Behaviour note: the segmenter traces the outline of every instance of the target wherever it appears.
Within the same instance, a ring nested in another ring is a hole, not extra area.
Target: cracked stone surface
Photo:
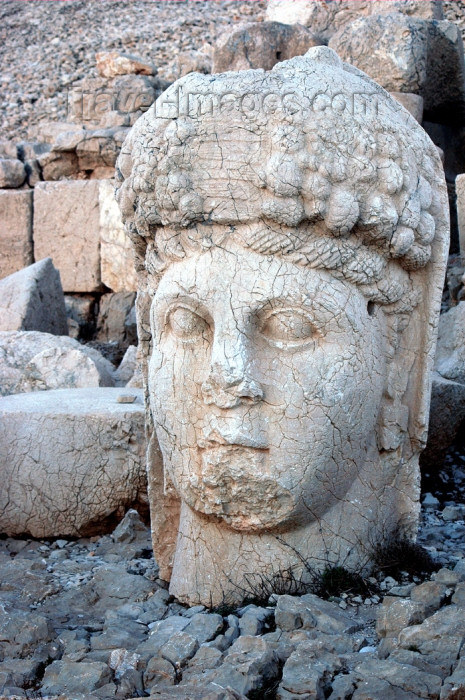
[[[317,567],[328,561],[364,570],[370,563],[370,549],[398,528],[410,538],[416,535],[419,507],[418,456],[425,442],[432,364],[448,241],[447,197],[442,166],[434,146],[413,117],[363,73],[343,63],[330,48],[317,47],[266,72],[260,70],[204,76],[192,73],[173,84],[132,128],[118,160],[118,202],[135,251],[139,279],[138,330],[146,380],[149,433],[149,486],[154,547],[162,578],[171,579],[170,592],[186,603],[216,604],[226,596],[240,600],[248,578],[290,569],[302,576],[305,560]],[[355,104],[363,93],[364,109]]]
[[[0,331],[36,331],[63,336],[68,335],[68,329],[63,291],[59,272],[54,266],[51,258],[45,258],[0,280]]]
[[[420,536],[438,547],[434,557],[445,566],[423,582],[421,577],[400,574],[399,582],[378,572],[379,594],[362,600],[351,592],[324,601],[315,595],[279,595],[235,609],[212,611],[200,605],[189,608],[172,599],[158,575],[158,567],[151,554],[150,532],[135,510],[129,510],[112,534],[93,538],[42,540],[7,538],[0,541],[0,693],[2,697],[34,698],[49,697],[76,700],[144,697],[223,700],[244,700],[249,693],[265,697],[274,692],[277,698],[319,697],[340,700],[351,698],[454,699],[453,691],[464,687],[464,641],[465,567],[463,538],[457,540],[458,547],[453,554],[449,547],[456,526],[463,528],[464,507],[458,502],[431,511],[425,500]],[[450,519],[454,510],[459,519]]]
[[[27,392],[69,388],[110,387],[115,385],[117,378],[114,366],[95,349],[67,336],[60,336],[32,331],[0,331],[0,396]]]
[[[0,444],[2,448],[2,488],[0,496],[0,532],[10,535],[30,534],[35,537],[77,536],[99,532],[124,514],[124,509],[133,503],[146,502],[144,415],[140,390],[130,390],[137,400],[132,403],[118,403],[119,389],[111,388],[61,389],[8,396],[0,398]]]

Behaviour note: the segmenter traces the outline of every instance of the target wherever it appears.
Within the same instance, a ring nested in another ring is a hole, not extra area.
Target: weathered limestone
[[[0,278],[5,277],[33,263],[32,240],[32,191],[16,191],[0,190],[0,238],[1,242],[0,263]]]
[[[186,76],[172,85],[134,126],[118,158],[118,201],[135,250],[139,274],[138,333],[150,403],[147,409],[150,442],[148,463],[154,549],[163,577],[171,578],[170,591],[184,602],[214,604],[226,597],[241,598],[251,575],[266,576],[291,568],[295,575],[305,577],[304,561],[315,567],[341,562],[358,570],[369,565],[371,548],[400,529],[406,537],[415,538],[419,508],[419,453],[425,443],[430,393],[430,379],[448,243],[447,191],[437,150],[413,117],[363,73],[343,63],[331,49],[317,46],[304,55],[276,65],[273,70]],[[362,94],[362,110],[356,100]]]
[[[424,100],[424,110],[430,121],[439,121],[456,123],[458,118],[465,119],[465,71],[463,46],[459,27],[452,22],[442,21],[436,22],[415,17],[407,17],[399,12],[384,16],[374,15],[360,18],[337,32],[330,40],[329,44],[343,60],[365,72],[390,92],[394,91],[420,94]]]
[[[82,344],[72,338],[31,331],[27,332],[0,332],[0,395],[65,388],[107,387],[115,384],[115,373],[113,365],[94,348]]]
[[[134,307],[135,297],[135,293],[131,292],[117,292],[119,293],[106,294],[101,297],[100,304],[100,308],[97,323],[96,339],[105,342],[117,341],[122,343],[126,340],[128,335],[126,325],[126,321],[131,311]],[[132,342],[134,338],[130,337],[128,341]]]
[[[413,93],[397,92],[391,92],[392,97],[393,97],[405,107],[420,124],[422,123],[423,115],[424,102],[422,97]]]
[[[457,211],[459,235],[460,254],[465,265],[465,174],[461,174],[457,176],[455,184],[456,188],[456,195]]]
[[[437,370],[442,377],[464,384],[465,384],[465,302],[461,301],[458,305],[453,307],[440,317],[439,323],[438,340],[435,365]]]
[[[19,159],[4,158],[0,158],[0,188],[16,188],[22,186],[26,179],[26,172],[23,164]]]
[[[123,404],[116,402],[121,389],[100,388],[96,389],[66,389],[9,396],[0,399],[0,441],[2,456],[1,469],[2,487],[0,495],[0,531],[9,535],[27,534],[37,537],[75,536],[103,532],[105,520],[117,514],[121,515],[130,504],[145,498],[145,465],[144,414],[140,391],[132,390],[139,398],[133,404]]]
[[[285,24],[278,22],[256,22],[240,26],[232,32],[228,31],[219,37],[214,47],[212,73],[218,73],[230,70],[243,70],[259,68],[270,71],[277,62],[289,59],[295,56],[302,55],[310,48],[322,44],[314,36],[311,31],[300,25]]]
[[[47,258],[14,273],[0,281],[0,331],[19,330],[31,331],[35,330],[56,335],[68,335],[68,330],[63,292],[59,272],[53,265],[51,258]]]
[[[97,291],[101,288],[100,261],[99,181],[63,181],[39,183],[34,190],[34,248],[36,257],[50,256],[59,270],[64,292],[88,292]]]
[[[103,51],[95,54],[97,69],[99,73],[102,77],[112,78],[121,75],[132,74],[155,75],[157,71],[155,67],[142,59],[134,55],[122,53],[118,51]]]
[[[458,430],[465,417],[465,385],[445,378],[435,371],[433,375],[427,446],[421,456],[421,467],[429,467],[437,471],[443,463],[448,448],[454,441]]]
[[[119,209],[114,197],[114,180],[103,180],[99,184],[100,231],[101,281],[114,292],[128,292],[137,290],[137,280],[134,265],[134,257],[130,241],[126,236]]]
[[[299,23],[310,28],[319,38],[327,40],[337,31],[361,16],[368,16],[372,14],[384,14],[392,12],[400,12],[421,17],[425,19],[443,19],[442,6],[440,0],[388,0],[330,0],[279,0],[269,0],[267,10],[267,20],[291,24]]]

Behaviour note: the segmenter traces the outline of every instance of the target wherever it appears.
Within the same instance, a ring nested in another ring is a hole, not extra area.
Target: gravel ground
[[[158,67],[160,77],[173,80],[176,58],[180,52],[200,49],[205,42],[210,43],[229,27],[245,21],[253,21],[264,16],[265,3],[261,0],[254,0],[244,3],[233,0],[133,0],[54,0],[6,0],[0,3],[0,36],[1,92],[3,96],[3,107],[1,111],[1,125],[2,137],[18,140],[32,136],[31,126],[43,121],[66,120],[67,92],[73,82],[82,78],[96,76],[95,53],[102,50],[120,49],[148,60]]]
[[[96,75],[95,55],[97,51],[117,48],[143,57],[156,65],[162,78],[172,80],[175,76],[176,59],[179,53],[200,49],[205,42],[213,43],[222,32],[239,23],[264,19],[266,4],[264,0],[140,0],[3,0],[0,4],[0,50],[2,107],[0,120],[2,137],[17,140],[34,137],[33,126],[43,121],[66,121],[67,105],[67,91],[74,81]],[[444,2],[445,17],[459,23],[465,34],[465,1]]]

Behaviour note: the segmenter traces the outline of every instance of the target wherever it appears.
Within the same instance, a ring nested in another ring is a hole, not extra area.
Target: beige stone
[[[465,174],[461,174],[457,176],[455,184],[456,188],[456,195],[457,211],[459,235],[460,254],[465,265]]]
[[[60,272],[64,292],[89,292],[101,290],[100,263],[100,227],[99,204],[99,181],[41,182],[34,190],[34,248],[36,257],[50,256]]]
[[[438,373],[443,377],[461,384],[465,384],[465,301],[461,301],[440,317],[439,324],[438,341],[436,354],[435,367]]]
[[[429,425],[427,446],[421,456],[421,467],[437,470],[441,468],[448,449],[455,439],[461,424],[465,417],[465,385],[457,382],[446,379],[437,372],[433,372],[432,379],[432,388]]]
[[[328,43],[342,59],[363,71],[390,92],[414,93],[423,96],[425,116],[428,121],[450,122],[452,108],[455,114],[465,114],[465,76],[464,53],[459,27],[452,22],[427,20],[396,13],[383,16],[375,15],[360,18],[335,33]]]
[[[101,76],[109,78],[120,75],[133,74],[156,75],[156,68],[139,57],[117,51],[102,51],[95,54],[97,69]]]
[[[214,47],[212,73],[218,73],[230,70],[244,70],[261,68],[269,71],[277,62],[289,59],[295,56],[302,55],[311,47],[322,43],[314,37],[310,30],[299,24],[295,25],[285,24],[278,22],[256,22],[240,26],[232,31],[228,30],[219,37]]]
[[[137,287],[137,279],[134,264],[134,257],[130,241],[126,235],[120,212],[114,196],[114,180],[104,180],[99,183],[100,236],[101,246],[101,281],[114,292],[136,291]]]
[[[26,172],[24,164],[22,161],[16,158],[4,158],[0,157],[0,188],[4,189],[13,188],[18,188],[25,184],[26,180]]]
[[[440,1],[420,0],[301,0],[269,0],[266,15],[268,20],[292,24],[298,23],[311,28],[314,33],[321,38],[327,40],[337,31],[361,16],[368,16],[372,14],[384,14],[392,12],[400,12],[421,17],[425,19],[443,19],[442,5]]]
[[[50,257],[38,262],[8,276],[0,281],[0,331],[22,330],[27,331],[40,331],[57,335],[67,335],[67,329],[66,312],[59,272],[54,267]]]
[[[26,172],[23,164],[19,159],[4,158],[0,158],[0,188],[16,188],[22,186],[26,179]]]
[[[314,47],[303,56],[279,63],[270,71],[229,72],[212,77],[192,73],[171,86],[133,127],[117,160],[118,201],[135,250],[139,282],[137,305],[139,341],[148,396],[148,465],[153,541],[162,577],[171,577],[170,591],[184,602],[209,604],[242,597],[252,574],[267,579],[280,570],[304,577],[307,568],[339,563],[356,570],[368,569],[372,547],[399,530],[409,539],[416,536],[419,510],[419,452],[425,444],[433,357],[448,245],[448,205],[442,165],[434,145],[413,117],[371,79],[343,63],[328,47]],[[363,110],[354,98],[364,96]]]
[[[33,263],[32,238],[32,191],[16,191],[0,190],[0,243],[1,247],[0,258],[0,278],[5,277]]]
[[[420,124],[422,123],[423,115],[423,98],[419,95],[412,93],[395,92],[391,92],[391,95],[404,107],[405,107]]]
[[[83,345],[73,338],[32,331],[11,331],[9,332],[0,332],[0,395],[6,395],[27,392],[66,388],[78,388],[114,386],[116,377],[113,365],[100,354],[96,349]]]
[[[106,519],[117,514],[122,515],[129,505],[144,499],[145,487],[144,454],[145,450],[143,405],[140,391],[138,401],[131,404],[121,404],[116,401],[121,389],[105,388],[89,389],[66,389],[9,396],[0,399],[0,442],[3,459],[1,466],[2,488],[0,496],[0,532],[13,536],[27,533],[35,537],[80,536],[104,531]]]

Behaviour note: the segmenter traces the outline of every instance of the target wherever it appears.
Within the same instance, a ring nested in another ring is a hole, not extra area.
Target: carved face
[[[197,512],[215,516],[237,530],[286,529],[311,522],[344,497],[366,460],[376,449],[375,429],[385,380],[385,327],[383,311],[378,307],[371,308],[360,291],[352,284],[337,280],[325,271],[297,266],[278,257],[266,256],[232,245],[214,248],[170,265],[160,282],[152,306],[153,353],[148,367],[151,408],[166,468],[182,499]]]

